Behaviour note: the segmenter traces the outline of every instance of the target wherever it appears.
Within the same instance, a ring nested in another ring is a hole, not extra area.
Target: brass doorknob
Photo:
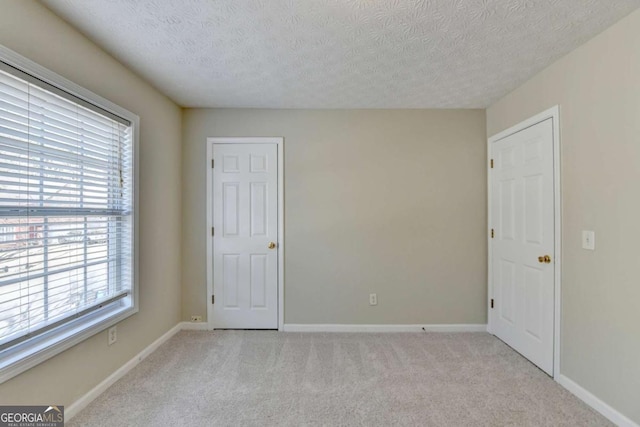
[[[274,249],[276,247],[276,243],[275,242],[271,242],[268,244],[268,248],[270,249]]]
[[[545,256],[540,256],[538,257],[538,261],[541,263],[547,263],[547,264],[551,263],[551,257],[548,255],[543,255]]]

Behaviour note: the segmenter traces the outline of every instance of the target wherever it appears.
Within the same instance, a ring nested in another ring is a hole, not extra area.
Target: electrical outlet
[[[373,293],[372,292],[369,296],[369,303],[372,307],[373,306],[377,305],[377,294]]]
[[[191,316],[191,322],[202,322],[202,316],[198,316],[195,315]]]
[[[113,344],[117,341],[117,326],[112,326],[114,327],[109,328],[108,333],[108,344],[109,346]]]

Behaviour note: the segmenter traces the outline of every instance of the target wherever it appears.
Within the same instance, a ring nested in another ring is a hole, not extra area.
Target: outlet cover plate
[[[371,293],[369,297],[369,303],[372,307],[373,306],[377,305],[377,294],[373,293]]]
[[[113,344],[117,341],[117,326],[112,326],[114,327],[109,328],[108,333],[108,344],[109,346]]]

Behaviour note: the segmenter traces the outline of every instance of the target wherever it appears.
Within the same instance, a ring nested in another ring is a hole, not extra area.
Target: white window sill
[[[73,346],[127,318],[138,311],[136,306],[118,304],[109,306],[88,315],[75,320],[41,335],[28,340],[0,352],[0,384],[39,364]]]

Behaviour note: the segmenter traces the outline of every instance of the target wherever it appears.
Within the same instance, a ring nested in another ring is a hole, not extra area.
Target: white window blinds
[[[132,228],[133,224],[132,150],[132,126],[128,121],[37,79],[0,61],[0,351],[81,317],[109,307],[130,304],[133,272]]]

